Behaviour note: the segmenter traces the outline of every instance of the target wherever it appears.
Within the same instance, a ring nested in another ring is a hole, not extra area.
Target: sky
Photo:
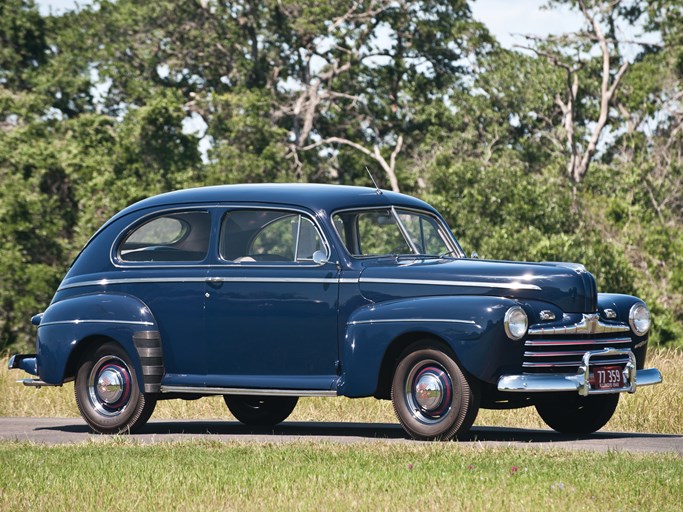
[[[474,18],[484,23],[504,47],[510,48],[515,44],[523,44],[524,40],[519,34],[532,34],[542,36],[567,32],[577,30],[581,25],[580,15],[567,9],[544,10],[540,8],[545,4],[547,0],[475,0],[471,5]],[[58,14],[73,8],[77,5],[85,5],[93,3],[89,0],[35,0],[41,12],[47,15],[51,9],[53,14]]]

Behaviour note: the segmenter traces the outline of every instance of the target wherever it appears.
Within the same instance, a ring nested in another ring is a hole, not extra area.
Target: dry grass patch
[[[683,433],[683,352],[672,350],[652,350],[647,365],[659,368],[663,373],[664,381],[663,385],[641,388],[633,395],[622,394],[616,414],[603,430],[636,432],[671,433]],[[0,365],[0,416],[78,417],[73,394],[73,383],[59,388],[28,389],[14,381],[22,377],[18,371],[8,371],[5,358]],[[350,399],[341,398],[302,398],[291,417],[290,421],[349,422],[363,422],[396,423],[390,402],[371,399]],[[217,396],[192,401],[174,400],[159,402],[152,419],[233,419],[223,402],[222,398]],[[511,411],[499,411],[481,410],[475,425],[504,426],[527,428],[546,428],[533,408]]]

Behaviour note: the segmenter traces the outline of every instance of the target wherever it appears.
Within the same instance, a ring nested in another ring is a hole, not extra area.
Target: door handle
[[[210,286],[214,288],[219,288],[223,283],[224,282],[222,278],[218,277],[211,277],[206,279],[206,283]]]

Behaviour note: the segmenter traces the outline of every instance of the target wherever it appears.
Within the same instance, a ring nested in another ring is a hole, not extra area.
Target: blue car
[[[273,425],[286,420],[301,396],[375,397],[392,401],[399,422],[415,440],[447,440],[469,431],[480,407],[502,409],[534,406],[547,425],[559,432],[585,434],[599,430],[613,415],[621,393],[662,382],[659,370],[645,367],[650,315],[644,301],[632,296],[598,293],[594,277],[579,264],[491,261],[467,258],[441,215],[428,204],[411,196],[368,188],[325,185],[272,184],[209,187],[178,191],[148,198],[121,211],[100,228],[76,258],[46,311],[32,319],[38,330],[36,354],[13,355],[8,365],[37,376],[23,381],[26,386],[58,386],[74,380],[76,405],[92,430],[107,434],[137,431],[147,422],[158,400],[222,395],[232,415],[247,425]]]

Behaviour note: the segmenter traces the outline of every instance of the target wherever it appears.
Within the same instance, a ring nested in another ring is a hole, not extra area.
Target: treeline
[[[303,181],[369,185],[367,166],[383,187],[418,195],[435,204],[445,215],[464,248],[486,258],[579,261],[595,274],[601,290],[637,294],[647,301],[654,313],[654,342],[683,347],[683,13],[678,0],[556,0],[550,6],[569,5],[584,17],[582,31],[548,38],[525,37],[524,49],[504,50],[483,25],[472,18],[468,1],[358,0],[354,1],[270,0],[105,1],[59,16],[41,16],[32,0],[0,0],[0,347],[29,348],[35,335],[28,319],[45,308],[70,262],[94,231],[117,210],[146,196],[179,188],[222,183]]]

